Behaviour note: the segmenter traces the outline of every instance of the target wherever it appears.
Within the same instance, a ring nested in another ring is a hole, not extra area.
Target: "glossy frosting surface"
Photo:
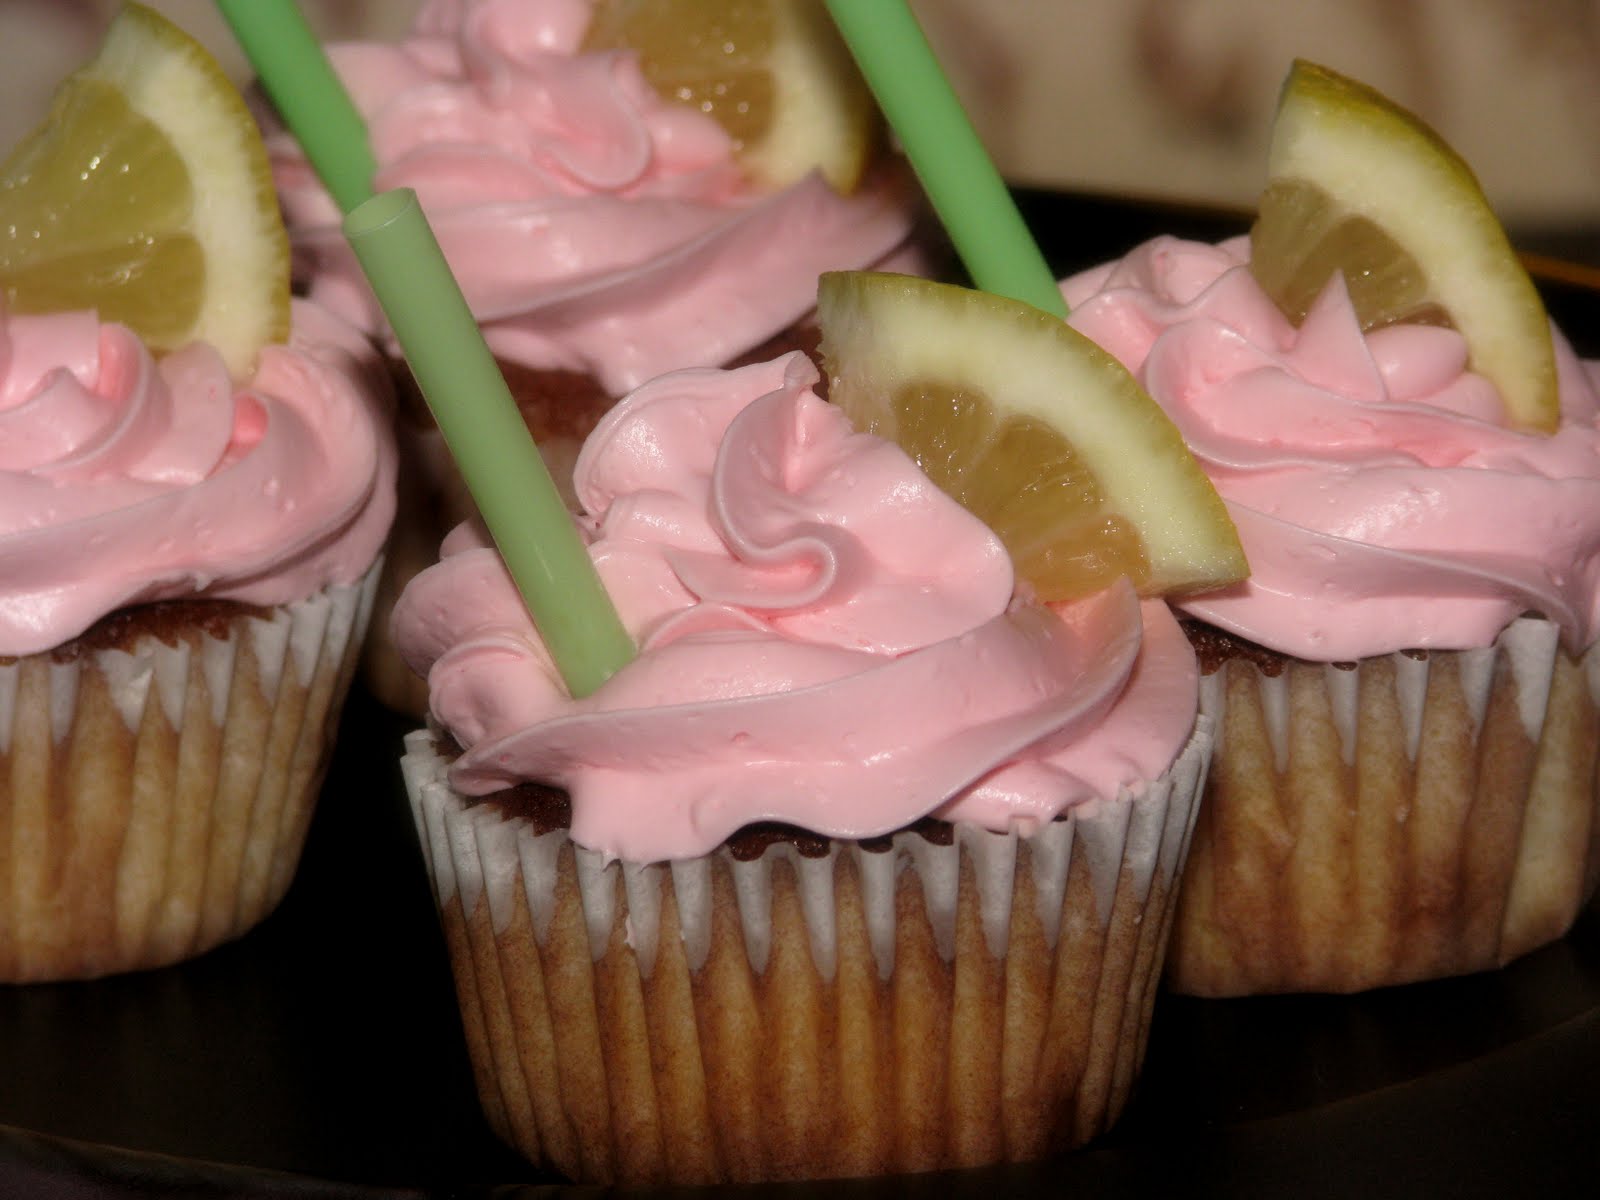
[[[198,343],[156,361],[127,327],[100,323],[92,312],[26,316],[0,314],[0,654],[25,655],[63,645],[108,613],[142,602],[198,596],[272,606],[303,599],[330,584],[354,582],[375,560],[393,517],[395,468],[388,384],[371,346],[354,328],[312,305],[296,301],[290,343],[264,348],[253,379],[235,386],[216,351]]]
[[[660,377],[622,400],[585,444],[575,476],[591,555],[641,653],[592,695],[575,702],[562,686],[497,556],[471,524],[447,538],[442,560],[410,583],[395,610],[394,636],[410,665],[428,678],[433,715],[464,747],[451,781],[469,795],[532,779],[557,784],[571,792],[575,840],[612,856],[644,861],[700,855],[749,822],[778,819],[830,837],[887,833],[929,814],[1027,832],[1071,805],[1090,803],[1165,772],[1194,727],[1195,659],[1164,604],[1141,604],[1126,586],[1056,611],[1018,600],[1009,557],[995,535],[931,484],[896,446],[852,430],[841,413],[815,395],[816,369],[799,353],[735,371],[691,370]]]
[[[1340,279],[1332,284],[1296,330],[1256,285],[1247,268],[1248,243],[1242,238],[1216,246],[1161,237],[1138,247],[1125,257],[1062,282],[1073,324],[1127,364],[1175,422],[1228,504],[1253,571],[1245,583],[1183,602],[1182,611],[1277,651],[1313,661],[1345,661],[1411,648],[1460,649],[1487,645],[1513,618],[1531,610],[1558,622],[1570,648],[1594,642],[1600,622],[1600,366],[1579,360],[1559,332],[1555,336],[1562,408],[1561,428],[1550,437],[1507,429],[1496,388],[1468,368],[1464,340],[1447,328],[1406,324],[1362,334]]]
[[[397,44],[335,43],[328,52],[368,124],[379,167],[376,188],[413,187],[495,353],[510,363],[593,374],[615,396],[668,369],[724,364],[790,325],[814,308],[817,274],[826,269],[916,265],[916,256],[902,254],[917,203],[903,171],[885,166],[846,198],[813,175],[775,194],[755,186],[735,162],[729,138],[709,115],[659,100],[628,53],[579,52],[591,9],[586,0],[436,0],[423,8],[411,35]],[[379,328],[382,319],[339,232],[337,211],[287,134],[269,139],[279,191],[298,253],[311,264],[312,295],[368,329]]]

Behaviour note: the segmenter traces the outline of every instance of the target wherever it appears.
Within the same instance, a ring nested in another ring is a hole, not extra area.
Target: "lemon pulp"
[[[235,375],[247,375],[261,346],[286,337],[289,319],[289,249],[259,132],[241,97],[205,49],[161,16],[132,3],[116,17],[96,58],[62,82],[45,122],[21,142],[0,168],[0,282],[9,308],[25,314],[94,308],[103,320],[127,323],[158,353],[201,339],[214,344]]]

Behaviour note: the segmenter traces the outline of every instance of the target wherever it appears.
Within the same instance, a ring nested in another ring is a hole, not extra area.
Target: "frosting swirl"
[[[395,458],[389,432],[387,381],[360,333],[306,302],[295,302],[291,343],[266,347],[250,384],[236,389],[218,353],[200,342],[155,361],[132,331],[85,312],[32,316],[0,314],[0,598],[0,654],[20,656],[63,645],[107,614],[137,603],[196,596],[272,605],[303,599],[329,584],[354,582],[375,560],[392,519]]]
[[[702,854],[751,821],[778,820],[829,836],[858,837],[890,832],[928,814],[1028,832],[1069,806],[1089,803],[1166,771],[1193,727],[1197,687],[1194,657],[1164,604],[1141,604],[1126,585],[1057,612],[1015,599],[1011,560],[994,534],[938,489],[891,443],[853,431],[841,413],[815,395],[816,369],[799,353],[734,371],[686,370],[650,382],[613,408],[584,446],[575,476],[591,557],[641,653],[587,699],[568,696],[497,556],[471,523],[449,535],[440,561],[409,583],[394,612],[394,636],[409,664],[428,678],[433,716],[464,748],[450,778],[467,795],[535,779],[565,787],[572,797],[572,838],[606,854],[643,862]]]
[[[1550,437],[1508,429],[1496,388],[1468,369],[1465,341],[1450,328],[1403,324],[1362,334],[1341,277],[1336,277],[1296,330],[1249,275],[1246,238],[1213,246],[1164,237],[1062,283],[1073,325],[1128,365],[1175,422],[1227,503],[1253,572],[1242,584],[1184,601],[1182,611],[1277,651],[1312,661],[1345,661],[1406,649],[1461,649],[1487,645],[1514,617],[1533,610],[1559,623],[1569,648],[1582,649],[1600,629],[1600,364],[1581,362],[1558,331],[1555,338],[1562,411],[1560,429]]]
[[[334,44],[328,54],[367,121],[378,166],[376,188],[413,187],[495,354],[527,367],[592,373],[615,396],[670,368],[726,363],[799,319],[814,307],[816,278],[823,270],[881,265],[907,242],[916,202],[903,170],[882,168],[850,196],[840,196],[815,175],[773,194],[748,179],[733,157],[730,139],[709,115],[662,101],[645,81],[633,54],[579,52],[592,7],[584,0],[440,0],[425,7],[409,37],[397,44]],[[338,212],[290,137],[268,138],[280,196],[299,256],[312,259],[312,295],[371,331],[383,327],[380,313],[340,232]]]

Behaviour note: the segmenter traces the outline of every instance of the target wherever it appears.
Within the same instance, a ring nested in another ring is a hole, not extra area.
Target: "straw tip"
[[[342,228],[346,238],[353,239],[372,234],[421,212],[420,205],[415,191],[407,186],[378,192],[355,206],[343,217]]]

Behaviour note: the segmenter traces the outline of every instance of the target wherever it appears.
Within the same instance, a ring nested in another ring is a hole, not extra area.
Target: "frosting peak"
[[[536,778],[567,788],[573,800],[572,837],[607,854],[643,861],[700,855],[749,822],[775,819],[834,837],[887,833],[931,813],[1027,831],[1068,806],[1115,796],[1120,787],[1162,774],[1193,727],[1196,683],[1193,658],[1163,604],[1142,605],[1125,585],[1059,613],[1015,600],[1011,561],[994,533],[937,489],[895,445],[854,431],[840,412],[814,395],[815,367],[799,353],[735,371],[689,370],[662,377],[630,394],[602,421],[580,454],[575,482],[592,559],[641,653],[587,699],[567,696],[499,560],[472,524],[447,538],[442,560],[409,584],[394,612],[395,638],[412,667],[428,677],[434,716],[464,747],[451,781],[469,795]]]
[[[1230,508],[1252,569],[1247,582],[1183,602],[1182,610],[1281,652],[1319,661],[1351,660],[1411,648],[1459,649],[1487,645],[1508,622],[1529,609],[1557,621],[1574,649],[1592,643],[1600,627],[1600,399],[1594,366],[1581,363],[1557,332],[1556,345],[1563,421],[1550,437],[1508,429],[1497,389],[1469,369],[1465,341],[1451,329],[1408,324],[1362,333],[1341,278],[1335,278],[1296,330],[1249,275],[1244,238],[1213,246],[1158,237],[1122,259],[1063,282],[1072,324],[1127,364],[1173,419]]]
[[[0,314],[0,557],[0,654],[25,655],[66,643],[109,612],[137,603],[196,595],[270,605],[302,599],[330,583],[352,583],[375,560],[392,517],[394,453],[387,434],[386,387],[360,334],[325,314],[297,301],[291,345],[266,347],[251,383],[236,389],[217,351],[199,342],[156,361],[132,332],[83,312],[32,316]]]
[[[410,37],[397,44],[331,45],[329,55],[366,119],[378,165],[377,188],[413,187],[495,354],[524,366],[591,373],[615,396],[664,371],[687,365],[719,365],[754,347],[811,310],[820,271],[878,264],[906,242],[917,203],[903,171],[882,169],[846,198],[814,175],[776,193],[755,185],[735,160],[730,139],[709,115],[661,100],[647,84],[634,54],[580,50],[592,6],[579,0],[440,0],[424,7]],[[382,317],[339,230],[339,214],[291,138],[271,137],[274,172],[297,251],[311,266],[312,294],[367,329],[382,329]]]

